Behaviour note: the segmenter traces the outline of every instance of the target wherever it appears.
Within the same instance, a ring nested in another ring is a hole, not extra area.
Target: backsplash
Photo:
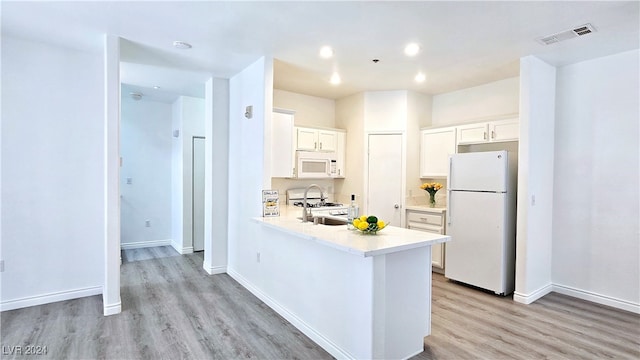
[[[416,196],[407,196],[405,199],[407,206],[427,206],[429,199],[429,195],[425,190],[423,194],[419,194]],[[437,192],[435,196],[436,202],[436,207],[446,207],[447,199],[446,191],[442,191],[445,189],[442,189]]]
[[[311,184],[316,184],[323,188],[327,197],[328,197],[328,201],[334,202],[334,179],[298,179],[276,178],[272,178],[272,190],[279,190],[279,200],[281,204],[285,204],[287,200],[286,195],[287,190],[294,188],[305,188]]]

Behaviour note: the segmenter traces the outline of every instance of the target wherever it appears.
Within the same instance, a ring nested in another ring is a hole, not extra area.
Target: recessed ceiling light
[[[415,81],[420,83],[425,81],[426,79],[426,75],[424,73],[420,72],[415,76]]]
[[[191,49],[192,47],[192,45],[186,42],[182,41],[174,41],[173,44],[174,47],[178,49]]]
[[[336,72],[334,72],[331,77],[330,79],[330,83],[334,85],[337,85],[341,83],[341,79],[338,73]]]
[[[407,56],[413,56],[417,55],[420,50],[420,46],[418,44],[414,43],[411,43],[407,45],[406,46],[404,50],[404,51]]]
[[[157,90],[161,88],[160,86],[152,86],[154,87],[152,88]]]
[[[132,92],[129,94],[131,98],[137,101],[141,100],[143,95],[142,93],[138,92]]]
[[[321,57],[326,59],[332,57],[334,53],[333,49],[329,46],[324,46],[320,49],[320,53],[319,53]]]

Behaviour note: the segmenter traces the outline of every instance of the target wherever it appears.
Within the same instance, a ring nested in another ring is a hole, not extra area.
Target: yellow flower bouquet
[[[429,193],[429,203],[430,207],[435,207],[435,196],[436,192],[442,188],[443,186],[442,184],[433,182],[434,183],[422,183],[421,188]]]
[[[364,234],[371,234],[375,235],[378,231],[384,229],[388,225],[383,220],[379,220],[375,215],[367,216],[365,215],[353,220],[353,226]]]

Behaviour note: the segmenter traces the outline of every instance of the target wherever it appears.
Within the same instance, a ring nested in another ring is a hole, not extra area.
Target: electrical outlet
[[[0,272],[4,272],[4,260],[0,260]]]
[[[151,222],[150,220],[146,220],[145,223],[145,227],[151,227]]]
[[[127,184],[131,185],[132,183],[132,179],[133,178],[130,177],[126,178],[126,184]]]
[[[260,260],[261,255],[260,252],[257,252],[257,253],[256,259],[257,263],[261,263],[260,262],[261,258]]]

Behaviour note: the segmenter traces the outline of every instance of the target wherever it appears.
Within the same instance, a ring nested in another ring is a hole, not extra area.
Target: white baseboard
[[[515,291],[513,297],[514,301],[519,303],[526,304],[530,304],[548,294],[553,291],[553,284],[547,284],[541,288],[529,294],[525,294]]]
[[[234,270],[228,268],[227,273],[235,280],[257,297],[262,301],[292,324],[299,330],[336,358],[341,359],[356,359],[350,353],[336,345],[298,317],[276,301],[260,290]]]
[[[103,299],[103,305],[104,303],[103,310],[103,314],[104,316],[108,316],[117,314],[121,313],[122,309],[122,305],[120,300],[116,303],[112,304],[105,304]]]
[[[225,266],[211,266],[211,265],[207,263],[203,263],[203,267],[206,272],[210,275],[220,274],[228,272],[227,271],[227,267]]]
[[[182,245],[175,242],[172,239],[170,245],[179,253],[184,255],[185,254],[189,254],[193,253],[193,247],[191,246],[187,247],[183,247]]]
[[[91,287],[76,289],[45,294],[0,302],[0,311],[5,311],[28,307],[40,305],[90,296],[99,295],[103,293],[103,286],[94,286],[96,287]]]
[[[167,239],[163,240],[155,240],[135,242],[125,243],[121,243],[121,250],[130,249],[145,248],[149,247],[166,246],[172,245],[172,240],[170,239]]]
[[[553,291],[566,295],[612,307],[640,314],[640,304],[615,298],[608,296],[563,285],[557,284],[553,284]]]

